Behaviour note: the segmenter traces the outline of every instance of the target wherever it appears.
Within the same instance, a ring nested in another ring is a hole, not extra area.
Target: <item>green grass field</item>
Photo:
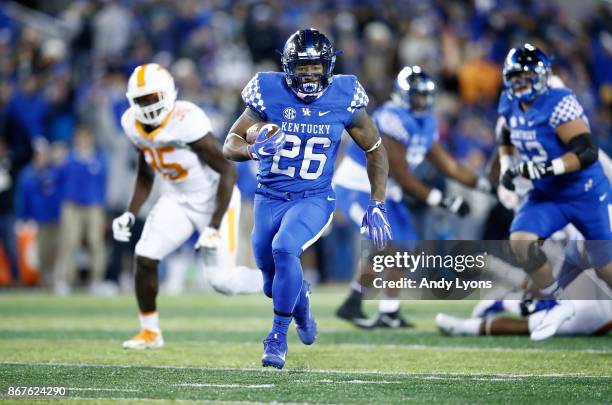
[[[68,386],[68,398],[75,402],[110,403],[220,402],[363,403],[367,404],[402,403],[612,403],[612,337],[586,338],[557,338],[536,344],[523,337],[447,338],[437,334],[432,320],[437,312],[466,315],[474,302],[404,302],[404,310],[417,325],[415,330],[363,332],[334,317],[333,311],[345,294],[345,288],[330,287],[313,290],[314,312],[319,322],[319,339],[312,347],[302,346],[291,327],[287,364],[284,370],[260,369],[261,341],[268,331],[271,311],[269,301],[263,296],[227,297],[213,294],[160,298],[159,305],[166,346],[163,350],[134,352],[121,349],[121,342],[138,331],[134,297],[102,298],[83,296],[57,298],[43,295],[3,293],[0,297],[0,377],[1,401],[21,403],[25,401],[5,397],[9,385]]]

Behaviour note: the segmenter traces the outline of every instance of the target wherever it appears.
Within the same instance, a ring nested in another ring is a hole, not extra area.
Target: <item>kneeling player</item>
[[[131,106],[122,116],[121,123],[126,134],[139,150],[137,174],[132,197],[126,212],[113,221],[113,235],[116,240],[126,242],[130,239],[134,216],[140,209],[148,197],[152,188],[155,171],[163,178],[162,194],[147,218],[142,235],[136,246],[135,290],[140,312],[140,333],[122,344],[124,348],[138,349],[162,347],[164,343],[160,329],[156,304],[158,289],[158,263],[187,240],[194,231],[202,231],[195,248],[216,251],[221,269],[215,269],[216,273],[225,271],[234,266],[236,243],[236,230],[239,213],[239,192],[235,187],[236,171],[232,163],[223,158],[221,144],[212,133],[210,123],[204,112],[198,106],[186,101],[176,101],[176,91],[173,78],[165,69],[156,64],[145,64],[136,68],[129,79],[127,97]],[[224,277],[212,278],[224,282],[229,281]]]
[[[540,340],[533,333],[546,316],[547,312],[559,305],[559,301],[553,300],[498,300],[496,301],[481,301],[474,310],[471,318],[465,319],[443,314],[438,314],[435,320],[438,328],[442,334],[453,336],[505,335],[530,335],[533,340]],[[571,300],[575,312],[574,316],[560,325],[553,336],[581,336],[602,335],[612,330],[612,301],[610,301],[610,290],[593,273],[593,269],[577,272],[567,271],[576,277],[568,282],[568,277],[559,277],[566,280],[562,288],[577,291],[576,294],[593,298],[588,300]],[[574,262],[576,258],[569,258],[569,262]],[[503,312],[514,316],[502,316]],[[569,249],[568,252],[575,252],[577,249]]]

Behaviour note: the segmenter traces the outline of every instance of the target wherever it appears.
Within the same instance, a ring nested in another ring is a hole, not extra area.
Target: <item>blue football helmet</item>
[[[417,114],[422,113],[427,113],[433,108],[435,91],[436,87],[435,84],[428,74],[419,66],[406,66],[398,74],[394,84],[394,89],[391,97],[393,101],[399,104]]]
[[[511,49],[505,60],[503,70],[503,82],[508,94],[512,98],[516,98],[521,101],[529,102],[533,100],[548,89],[548,82],[551,71],[551,63],[548,57],[541,51],[537,48],[529,44]],[[532,75],[524,75],[523,72],[530,72]],[[527,88],[527,84],[532,85]]]
[[[299,98],[307,102],[311,102],[319,98],[333,81],[333,71],[337,54],[328,38],[316,29],[311,28],[297,31],[288,38],[281,55],[281,63],[286,76],[286,83],[294,92]],[[299,66],[321,64],[322,68],[321,73],[297,73],[295,69]]]

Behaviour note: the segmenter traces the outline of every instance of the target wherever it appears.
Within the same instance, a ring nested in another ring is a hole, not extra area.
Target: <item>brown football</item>
[[[269,126],[269,130],[267,134],[267,138],[270,138],[280,130],[279,126],[275,124],[267,122],[261,122],[253,125],[247,129],[246,135],[246,139],[249,144],[255,143],[257,137],[261,130],[265,125]]]

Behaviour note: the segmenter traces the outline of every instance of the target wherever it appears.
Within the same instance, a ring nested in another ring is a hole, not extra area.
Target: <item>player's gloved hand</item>
[[[204,264],[207,268],[217,268],[219,263],[218,256],[219,248],[222,244],[221,235],[218,229],[213,228],[209,226],[202,231],[194,247],[195,250],[201,252],[203,258]]]
[[[200,234],[199,238],[193,248],[197,251],[201,249],[218,249],[221,245],[221,235],[219,230],[211,227],[206,227]]]
[[[260,160],[272,157],[284,146],[286,138],[285,132],[279,130],[277,133],[268,138],[267,135],[270,129],[268,126],[263,126],[258,135],[254,144],[248,146],[248,152],[253,160]]]
[[[446,196],[439,190],[435,188],[432,188],[429,193],[425,202],[432,207],[439,207],[447,210],[452,213],[462,217],[470,213],[470,208],[468,204],[464,201],[463,197],[457,196]]]
[[[126,211],[120,216],[114,219],[112,223],[113,237],[116,241],[125,242],[129,242],[131,235],[131,229],[135,222],[135,216],[130,212]]]
[[[440,201],[439,206],[460,217],[464,217],[470,213],[470,207],[468,203],[460,196],[446,196]]]
[[[367,210],[363,218],[361,228],[361,234],[367,234],[370,239],[378,249],[383,249],[386,245],[388,241],[392,240],[392,231],[388,220],[384,202],[374,200],[370,200]]]
[[[514,168],[515,172],[524,177],[531,180],[536,180],[549,175],[554,175],[552,166],[542,163],[538,163],[529,161],[527,162],[521,162]]]
[[[497,195],[500,202],[505,208],[509,210],[513,210],[517,208],[519,204],[519,198],[516,192],[507,189],[504,185],[500,184],[497,189]]]
[[[503,172],[503,173],[500,178],[500,184],[506,189],[510,191],[514,191],[515,189],[514,180],[518,175],[517,171],[513,168],[510,168]]]

